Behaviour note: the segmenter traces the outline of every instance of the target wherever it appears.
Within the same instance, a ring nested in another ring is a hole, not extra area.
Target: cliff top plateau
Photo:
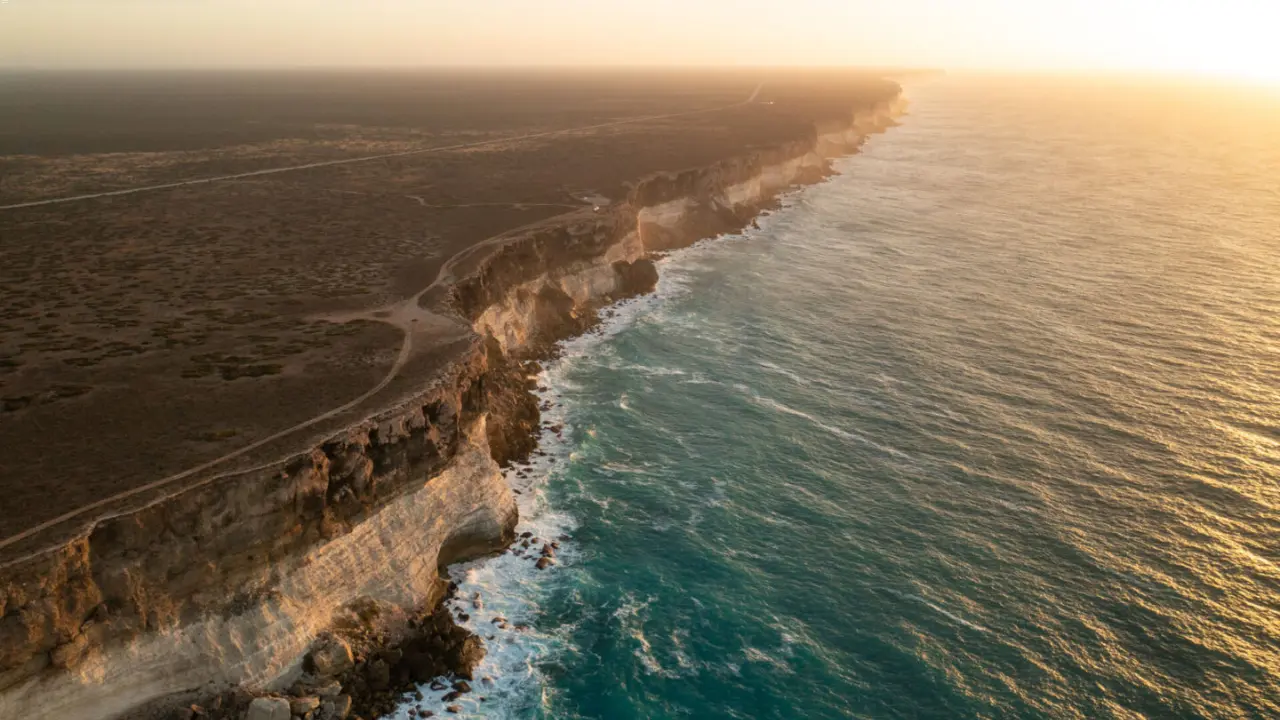
[[[404,73],[45,74],[0,76],[0,414],[0,555],[17,552],[42,528],[87,521],[122,493],[141,495],[281,459],[419,389],[476,341],[468,321],[418,300],[447,285],[522,229],[592,219],[627,201],[637,181],[656,173],[706,165],[813,134],[814,126],[895,95],[896,85],[857,73],[581,73],[573,74]]]

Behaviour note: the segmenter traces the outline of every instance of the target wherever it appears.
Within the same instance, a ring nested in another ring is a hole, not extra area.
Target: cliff
[[[651,255],[745,227],[784,190],[828,176],[831,158],[856,151],[867,136],[892,126],[904,103],[895,97],[775,147],[757,149],[713,166],[651,176],[634,185],[623,202],[508,236],[460,266],[453,283],[420,299],[424,308],[468,321],[475,335],[436,375],[429,387],[402,397],[389,408],[276,465],[223,477],[97,523],[77,538],[0,566],[0,718],[110,718],[136,714],[150,703],[176,703],[178,698],[209,697],[234,686],[257,692],[317,680],[308,653],[325,633],[358,626],[383,646],[409,638],[447,591],[440,570],[453,562],[498,551],[511,542],[518,512],[500,466],[531,451],[539,418],[525,363],[548,354],[555,342],[588,329],[602,306],[651,289],[658,278]]]

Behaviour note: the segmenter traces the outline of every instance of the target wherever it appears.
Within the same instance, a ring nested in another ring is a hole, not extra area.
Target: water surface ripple
[[[571,553],[553,570],[504,581],[490,569],[472,569],[468,580],[534,624],[530,634],[496,640],[495,657],[519,658],[521,679],[477,711],[522,718],[1280,718],[1280,178],[1280,109],[1262,100],[1221,92],[1072,84],[1056,87],[950,80],[912,89],[912,117],[841,165],[844,175],[796,194],[757,231],[697,246],[665,260],[659,295],[624,308],[603,337],[577,341],[548,375],[569,430],[547,478],[524,499],[529,522],[572,534]]]

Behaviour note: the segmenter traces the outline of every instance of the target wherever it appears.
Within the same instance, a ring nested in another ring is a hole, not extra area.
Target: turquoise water
[[[840,166],[842,176],[794,194],[755,231],[702,244],[663,260],[658,294],[621,307],[599,334],[571,342],[546,375],[551,422],[567,426],[520,485],[525,527],[544,538],[564,536],[556,567],[542,572],[514,555],[458,569],[465,598],[480,592],[484,605],[470,623],[492,637],[483,687],[463,712],[499,717],[597,718],[1280,718],[1280,176],[1280,111],[1254,96],[1125,87],[946,81],[911,89],[912,116]],[[531,626],[518,632],[495,629],[496,615]]]

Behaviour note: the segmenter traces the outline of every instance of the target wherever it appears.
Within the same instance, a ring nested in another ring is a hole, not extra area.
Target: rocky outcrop
[[[252,698],[240,691],[298,690],[293,699],[318,698],[320,715],[341,706],[375,714],[385,708],[392,687],[472,664],[481,647],[438,608],[447,588],[438,568],[502,549],[511,541],[518,511],[499,466],[529,454],[540,418],[528,377],[557,340],[588,330],[605,304],[651,290],[658,278],[652,255],[745,226],[786,189],[830,174],[830,158],[855,151],[868,135],[890,126],[903,105],[889,100],[789,142],[704,168],[655,175],[636,184],[622,203],[508,237],[433,303],[470,321],[477,337],[439,372],[431,386],[285,462],[222,478],[101,522],[72,542],[0,567],[0,718],[112,718],[214,698],[228,711],[246,711]],[[292,713],[287,701],[258,703],[259,713]],[[555,564],[549,552],[538,566]]]

